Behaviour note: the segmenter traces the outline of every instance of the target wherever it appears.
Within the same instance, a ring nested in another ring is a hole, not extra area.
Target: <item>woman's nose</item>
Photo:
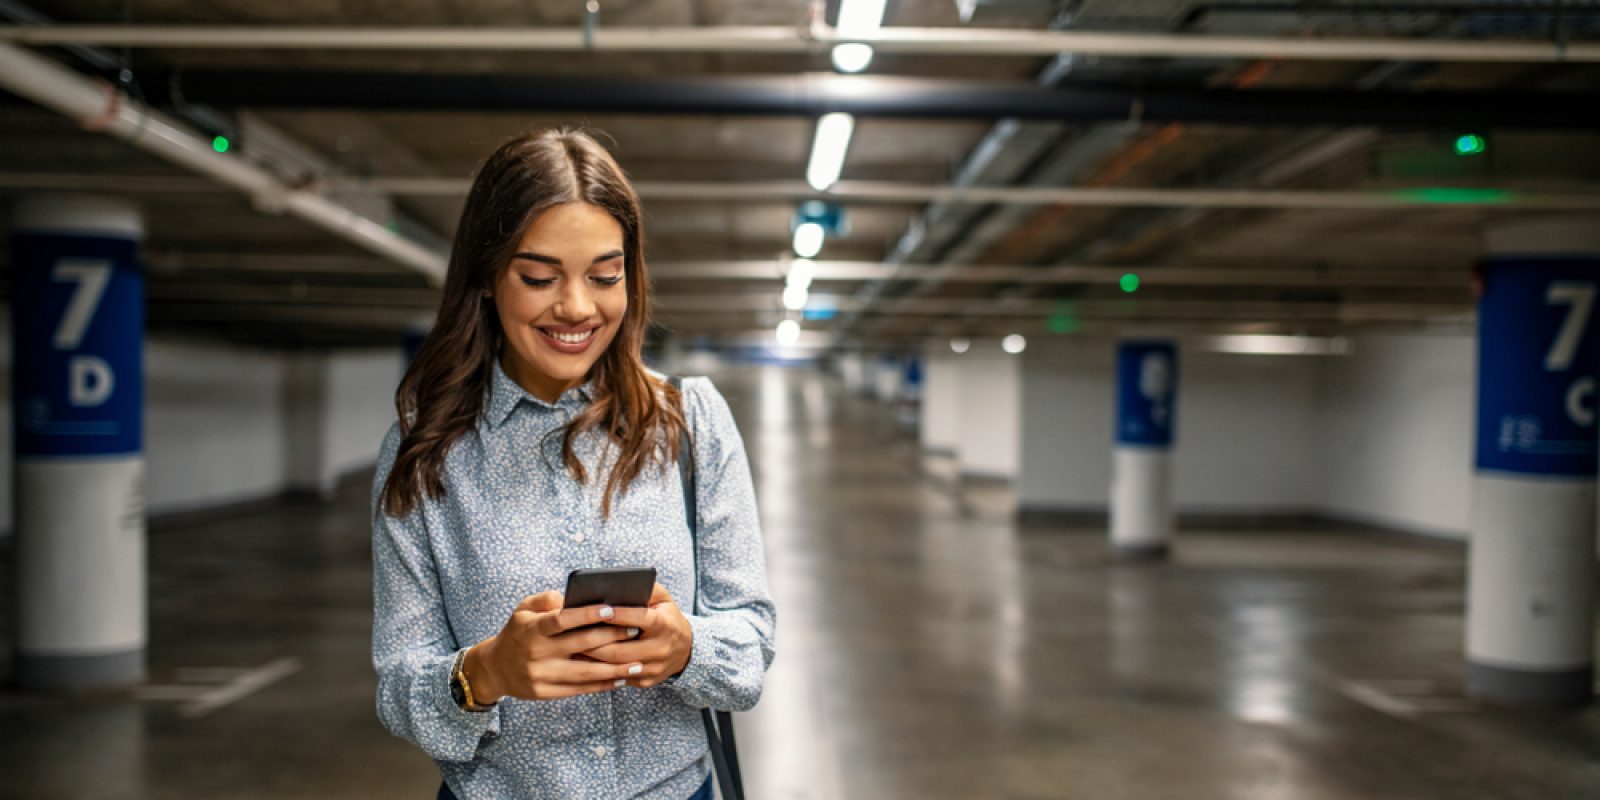
[[[576,322],[585,320],[592,316],[594,311],[594,304],[587,288],[582,282],[571,282],[563,293],[557,306],[554,310],[559,317]]]

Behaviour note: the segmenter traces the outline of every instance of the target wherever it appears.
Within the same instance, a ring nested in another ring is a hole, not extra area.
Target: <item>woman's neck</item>
[[[552,378],[523,363],[508,349],[502,349],[498,360],[506,375],[531,395],[547,403],[555,404],[567,390],[582,385],[583,379],[565,381]]]

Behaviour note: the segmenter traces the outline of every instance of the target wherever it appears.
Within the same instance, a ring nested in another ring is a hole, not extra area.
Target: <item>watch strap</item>
[[[452,665],[450,682],[451,680],[452,697],[461,709],[471,712],[482,712],[491,709],[495,704],[482,705],[477,703],[472,694],[470,683],[464,671],[464,659],[470,647],[458,651]]]

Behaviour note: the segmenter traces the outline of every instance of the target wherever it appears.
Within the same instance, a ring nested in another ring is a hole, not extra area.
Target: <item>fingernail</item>
[[[643,669],[642,665],[636,664],[630,667],[628,671],[628,675],[638,675],[642,673]]]
[[[623,688],[626,684],[626,680],[622,679],[619,679],[614,682],[614,688]]]
[[[614,617],[614,608],[608,606],[600,608],[599,615],[602,619],[610,619]]]
[[[640,629],[636,628],[628,628],[627,631],[629,637],[637,637],[640,633]]]

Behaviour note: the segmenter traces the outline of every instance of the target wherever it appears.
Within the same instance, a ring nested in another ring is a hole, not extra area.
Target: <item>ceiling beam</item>
[[[704,182],[644,181],[633,184],[644,200],[744,204],[755,202],[797,202],[814,198],[847,204],[919,204],[924,203],[1120,207],[1159,207],[1221,209],[1388,211],[1494,208],[1533,211],[1600,211],[1600,187],[1562,191],[1517,189],[1488,186],[1422,186],[1336,191],[1227,189],[1168,187],[983,187],[844,180],[819,193],[803,181]],[[204,191],[208,187],[168,176],[133,176],[0,172],[0,188],[139,192],[148,191]],[[390,177],[330,184],[319,191],[335,195],[343,184],[393,195],[462,197],[470,187],[469,179],[419,177]],[[290,197],[323,198],[317,189],[284,191]]]
[[[128,101],[124,94],[102,81],[98,83],[23,48],[0,42],[0,87],[75,120],[86,129],[101,131],[180,167],[206,176],[251,197],[258,207],[286,213],[367,250],[427,275],[432,280],[443,283],[445,256],[315,192],[296,190],[265,169],[239,156],[214,151],[210,137],[201,136],[179,120]]]
[[[1229,88],[1064,82],[1050,87],[1028,82],[815,73],[776,75],[641,77],[601,75],[527,75],[503,72],[479,73],[191,68],[172,72],[149,71],[141,76],[148,101],[163,108],[174,98],[224,108],[509,112],[523,113],[540,111],[650,114],[780,115],[810,117],[843,111],[864,117],[1202,123],[1268,126],[1358,126],[1434,130],[1463,126],[1503,129],[1593,130],[1600,127],[1594,95],[1575,93],[1438,90],[1415,91],[1279,88]]]
[[[215,25],[72,25],[0,26],[0,41],[46,46],[91,45],[119,48],[204,49],[372,50],[600,52],[692,52],[821,54],[837,43],[865,42],[881,52],[942,56],[1052,57],[1067,51],[1079,56],[1360,61],[1398,61],[1561,63],[1600,62],[1600,44],[1588,42],[1220,36],[1109,32],[972,28],[883,27],[873,32],[846,36],[823,24],[809,26],[707,26],[612,28],[552,27],[419,27]]]

